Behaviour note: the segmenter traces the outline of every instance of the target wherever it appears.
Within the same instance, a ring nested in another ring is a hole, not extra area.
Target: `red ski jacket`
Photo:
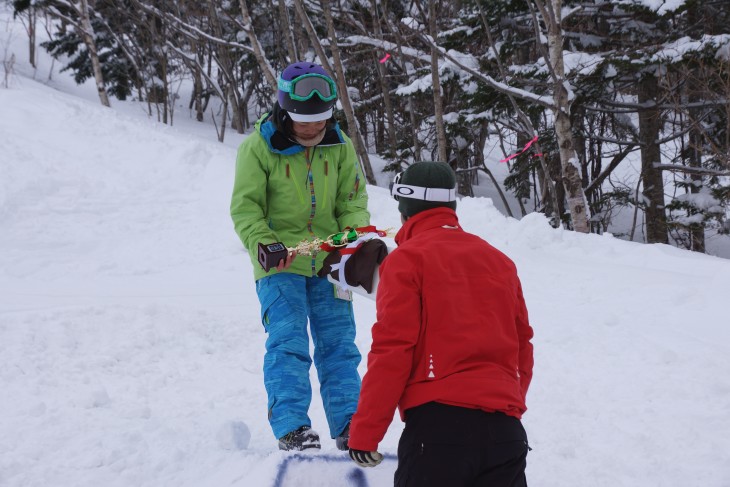
[[[532,331],[515,265],[508,257],[477,236],[463,231],[453,210],[441,207],[421,212],[408,219],[396,236],[397,247],[380,265],[380,281],[376,296],[377,320],[372,329],[372,344],[357,410],[352,420],[349,443],[350,448],[367,451],[376,451],[392,420],[396,406],[403,420],[408,409],[432,401],[491,412],[500,411],[520,419],[526,408],[525,399],[532,375],[533,360]]]

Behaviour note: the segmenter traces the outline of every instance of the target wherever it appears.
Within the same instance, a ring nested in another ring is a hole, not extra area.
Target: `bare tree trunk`
[[[590,230],[589,219],[589,208],[582,185],[581,169],[573,143],[570,116],[571,102],[568,91],[563,58],[563,39],[561,11],[562,5],[562,0],[549,0],[546,5],[542,5],[542,0],[537,0],[537,4],[541,11],[547,28],[549,57],[554,77],[554,85],[553,96],[555,107],[554,113],[555,121],[555,130],[558,143],[562,172],[562,180],[566,195],[567,208],[571,216],[573,230],[587,234]]]
[[[217,61],[220,68],[224,75],[226,87],[221,86],[221,89],[227,92],[226,98],[230,103],[232,113],[231,122],[231,126],[239,133],[244,133],[244,124],[241,118],[240,99],[240,93],[237,87],[237,80],[235,76],[235,60],[228,46],[218,45],[215,50],[217,53]],[[220,38],[224,37],[223,31],[216,7],[215,2],[209,1],[208,5],[209,19],[209,25],[216,37]],[[222,123],[222,133],[225,129],[225,117]]]
[[[241,120],[243,120],[245,125],[244,131],[248,129],[250,126],[248,115],[248,103],[254,92],[254,89],[259,80],[260,74],[259,72],[252,73],[252,78],[249,84],[245,88],[242,94],[241,99],[240,105],[241,113]]]
[[[322,65],[327,72],[331,74],[334,72],[329,62],[329,59],[323,48],[315,30],[301,0],[294,0],[295,9],[300,20],[306,31],[311,44],[318,56]]]
[[[395,130],[395,119],[391,97],[387,79],[387,70],[384,63],[379,62],[377,66],[383,99],[385,112],[388,125],[387,131],[389,143],[389,149],[388,151],[390,159],[395,160],[396,156],[397,140]],[[379,11],[376,0],[371,0],[371,6],[373,14],[373,21],[376,38],[383,40],[382,28],[381,30]]]
[[[689,149],[688,160],[690,167],[700,168],[702,164],[702,155],[701,150],[703,142],[703,136],[697,122],[701,120],[702,114],[700,108],[689,109],[689,122],[692,126],[689,135]],[[695,71],[694,75],[690,75],[687,86],[688,94],[687,98],[690,103],[712,98],[706,94],[706,88],[699,79],[707,79],[706,68],[703,66]],[[699,224],[691,225],[689,229],[690,237],[690,250],[706,253],[705,232],[705,222]],[[700,193],[704,183],[703,176],[692,173],[691,178],[690,193],[695,194]],[[688,15],[691,23],[700,21],[698,9],[689,9]],[[711,22],[703,22],[704,34],[713,34]],[[711,20],[712,16],[704,16],[706,20]]]
[[[510,217],[514,216],[512,211],[500,184],[492,172],[487,166],[484,156],[484,149],[489,136],[489,121],[484,119],[481,123],[478,138],[476,142],[475,158],[476,156],[475,167],[480,168],[485,172],[492,182],[497,191],[504,206],[505,210]]]
[[[241,9],[244,26],[244,30],[248,36],[254,51],[254,56],[269,85],[275,94],[277,92],[278,88],[275,72],[266,58],[263,48],[257,37],[248,9],[246,5],[246,0],[239,0],[240,9]]]
[[[638,102],[647,107],[639,112],[639,135],[641,142],[641,147],[640,151],[642,164],[643,196],[646,203],[645,215],[648,243],[668,243],[668,229],[665,209],[664,186],[662,170],[653,166],[660,163],[660,147],[657,141],[661,126],[661,113],[655,102],[655,98],[658,87],[656,77],[650,74],[640,80],[638,90]]]
[[[109,99],[105,88],[105,84],[97,51],[95,42],[94,35],[89,16],[88,0],[81,0],[80,11],[81,28],[80,33],[89,52],[89,56],[92,64],[92,68],[100,101],[105,107],[110,107]]]
[[[194,99],[194,106],[196,114],[196,120],[201,123],[204,119],[204,114],[205,108],[202,102],[203,83],[202,79],[201,70],[198,68],[193,68],[194,89],[193,95]],[[198,47],[197,57],[198,55],[198,63],[200,64],[204,62],[203,55]]]
[[[433,92],[435,124],[439,161],[448,162],[447,147],[447,142],[443,117],[443,101],[441,91],[439,68],[439,53],[435,46],[431,46],[431,68]],[[436,11],[435,0],[429,0],[429,33],[435,44],[437,34],[436,15]]]
[[[297,53],[293,36],[293,30],[290,22],[288,8],[286,4],[286,0],[278,0],[278,5],[282,34],[285,39],[289,61],[293,63],[299,61],[299,57]]]
[[[421,148],[420,141],[418,137],[418,122],[415,115],[413,104],[413,97],[409,93],[406,97],[407,110],[409,114],[410,122],[410,128],[413,152],[413,160],[417,162],[421,160]],[[403,40],[398,29],[390,23],[386,12],[382,17],[386,25],[390,31],[395,37],[398,51],[398,58],[400,61],[400,68],[403,73],[408,73],[403,52]],[[383,11],[387,12],[387,9]]]
[[[226,125],[228,112],[228,108],[229,100],[233,97],[231,92],[233,88],[230,84],[226,90],[226,95],[223,101],[221,121],[221,128],[219,134],[219,142],[223,142],[225,137]]]
[[[703,253],[706,253],[705,230],[705,223],[689,227],[691,245],[690,250]],[[690,146],[689,165],[693,167],[701,168],[701,154],[698,148],[702,142],[702,137],[695,128],[690,133]],[[690,177],[693,184],[690,185],[690,193],[695,194],[700,193],[703,186],[703,176],[693,173]]]
[[[369,158],[354,112],[347,87],[344,71],[342,64],[331,12],[329,0],[322,0],[321,4],[324,12],[327,25],[334,65],[334,70],[330,66],[320,42],[313,30],[307,29],[310,34],[310,39],[321,58],[330,72],[336,72],[335,78],[340,95],[339,99],[343,107],[354,146],[360,160],[364,174],[368,183],[374,185],[376,181]],[[295,5],[303,23],[311,28],[311,23],[308,16],[304,10],[301,0],[295,0]]]
[[[2,62],[4,70],[4,81],[2,86],[6,89],[10,87],[10,77],[13,72],[13,66],[15,63],[15,55],[13,52],[8,59],[7,55],[7,51],[6,51]]]
[[[36,69],[36,36],[37,16],[37,12],[35,7],[31,6],[28,10],[28,25],[29,57],[29,61],[32,67]]]
[[[542,204],[546,208],[554,208],[555,212],[546,211],[546,215],[550,220],[552,226],[557,227],[561,225],[561,215],[557,213],[560,206],[558,199],[558,193],[554,180],[550,177],[543,177],[540,185],[542,190],[541,198],[550,200],[550,204]],[[526,135],[530,137],[535,137],[537,133],[528,115],[520,107],[517,103],[514,95],[507,90],[503,92],[508,96],[511,105],[517,117],[518,125],[522,131],[517,133],[518,148],[520,145],[520,138]],[[497,47],[492,38],[490,25],[488,20],[479,6],[480,17],[484,25],[490,48],[493,50],[500,74],[503,83],[507,83],[509,77],[505,66],[501,63]],[[550,175],[549,167],[538,142],[535,145],[537,153],[540,154],[539,158],[540,166],[543,175]],[[518,198],[518,202],[523,216],[527,213],[522,200]],[[536,200],[538,196],[537,189],[534,193]],[[498,89],[499,85],[493,84],[494,89]],[[539,30],[540,29],[536,29],[536,34]]]
[[[163,84],[162,89],[163,118],[163,123],[172,125],[170,110],[170,102],[171,104],[169,85],[167,63],[167,55],[163,52],[160,58],[161,80]]]

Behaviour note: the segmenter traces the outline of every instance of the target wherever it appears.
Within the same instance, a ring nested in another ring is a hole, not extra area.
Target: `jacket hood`
[[[435,228],[447,226],[461,229],[456,212],[452,209],[447,207],[440,207],[422,211],[407,220],[398,232],[395,237],[396,244],[400,245],[415,236],[421,233]]]
[[[255,129],[259,132],[266,142],[270,151],[277,154],[288,155],[292,155],[304,151],[305,147],[292,139],[289,129],[291,122],[287,112],[281,108],[278,102],[274,104],[271,111],[267,113],[256,122]],[[325,134],[323,140],[316,146],[331,146],[345,143],[339,124],[333,118],[327,122]]]

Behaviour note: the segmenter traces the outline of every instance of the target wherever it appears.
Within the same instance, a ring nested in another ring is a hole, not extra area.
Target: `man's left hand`
[[[374,467],[380,464],[383,459],[383,455],[376,451],[371,452],[359,450],[349,449],[349,455],[356,464],[361,467]]]

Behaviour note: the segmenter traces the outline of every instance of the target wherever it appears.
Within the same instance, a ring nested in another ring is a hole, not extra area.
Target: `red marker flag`
[[[537,135],[527,143],[522,150],[505,158],[506,159],[502,159],[498,162],[506,162],[522,154],[528,150],[532,144],[538,140],[538,136]]]

